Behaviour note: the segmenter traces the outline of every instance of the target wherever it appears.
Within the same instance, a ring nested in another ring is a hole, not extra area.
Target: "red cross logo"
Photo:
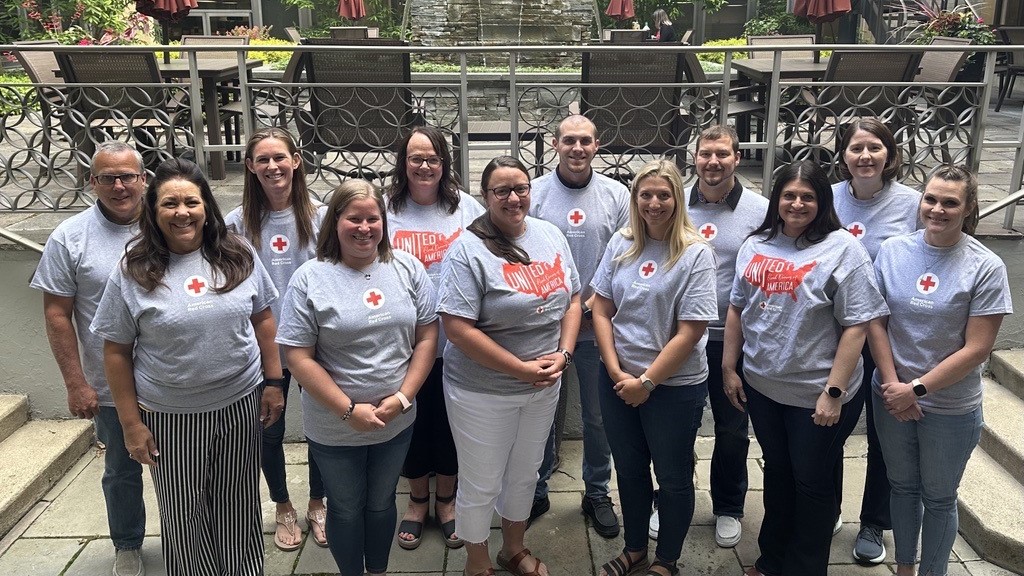
[[[370,289],[363,293],[363,301],[366,306],[371,309],[377,309],[384,305],[385,298],[383,293],[376,289]]]
[[[579,209],[572,209],[567,216],[567,220],[571,226],[576,227],[581,226],[586,220],[586,216],[585,212]]]
[[[939,287],[939,278],[932,273],[927,272],[919,277],[916,285],[917,289],[920,293],[925,295],[933,293]]]
[[[272,239],[271,244],[271,248],[275,253],[280,254],[286,253],[290,245],[288,240],[285,236],[281,235],[275,235]]]
[[[848,230],[855,238],[860,239],[864,236],[866,232],[865,228],[863,224],[859,222],[853,222],[849,227],[848,225]]]
[[[658,267],[656,263],[652,260],[649,260],[643,263],[642,262],[639,272],[640,277],[645,279],[649,278],[656,272]]]
[[[710,240],[714,239],[717,235],[717,227],[712,223],[706,223],[703,227],[699,228],[699,232],[706,240]]]
[[[185,281],[184,286],[185,292],[192,297],[197,297],[202,296],[208,292],[208,283],[206,279],[200,276],[192,276]]]

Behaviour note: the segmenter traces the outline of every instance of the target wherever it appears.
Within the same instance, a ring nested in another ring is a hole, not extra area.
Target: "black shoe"
[[[527,528],[529,528],[535,520],[550,510],[550,500],[546,495],[545,497],[533,500],[533,502],[528,520],[527,521]]]
[[[584,514],[589,518],[594,529],[599,535],[605,538],[614,538],[619,534],[620,530],[619,520],[615,513],[612,501],[609,496],[588,497],[584,496],[581,507]]]

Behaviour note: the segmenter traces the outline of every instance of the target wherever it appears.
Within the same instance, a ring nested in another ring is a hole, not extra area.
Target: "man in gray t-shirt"
[[[51,349],[63,377],[67,392],[69,411],[76,417],[94,419],[98,438],[105,446],[103,487],[110,533],[116,552],[113,574],[144,574],[139,552],[145,532],[145,514],[141,465],[130,458],[123,442],[123,433],[105,375],[103,361],[103,340],[89,330],[107,280],[125,252],[125,245],[138,231],[136,223],[146,180],[142,157],[135,149],[120,141],[99,144],[91,164],[90,184],[97,200],[95,205],[59,225],[50,236],[30,285],[42,291],[46,329]]]
[[[592,170],[592,162],[599,147],[596,126],[584,116],[574,115],[563,120],[557,128],[552,144],[558,154],[559,162],[555,170],[532,181],[530,215],[555,224],[566,238],[579,273],[584,316],[574,353],[574,361],[580,393],[584,435],[583,475],[585,490],[582,507],[598,534],[609,539],[619,534],[619,523],[609,496],[609,484],[612,468],[610,451],[604,430],[597,393],[599,358],[589,314],[589,307],[594,293],[590,283],[610,240],[617,230],[628,225],[629,192],[622,184]],[[564,409],[552,428],[539,474],[531,521],[548,509],[547,482],[554,470],[557,430],[564,426]],[[568,387],[561,388],[563,395]]]

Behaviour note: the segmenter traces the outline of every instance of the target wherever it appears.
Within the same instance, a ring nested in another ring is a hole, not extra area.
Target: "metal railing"
[[[658,156],[673,157],[681,168],[690,172],[693,145],[701,128],[729,119],[741,103],[726,96],[739,84],[739,74],[709,74],[705,82],[690,81],[690,76],[654,68],[643,82],[624,74],[623,80],[585,81],[574,71],[542,76],[517,71],[519,61],[549,54],[582,58],[582,53],[638,54],[637,45],[464,47],[338,46],[260,47],[264,51],[371,54],[407,52],[423,60],[454,53],[461,62],[456,74],[413,74],[410,82],[375,82],[373,78],[320,82],[311,67],[282,82],[253,81],[246,73],[245,48],[238,48],[238,101],[246,112],[237,117],[242,136],[271,125],[283,125],[298,136],[309,171],[310,187],[321,198],[346,178],[386,179],[394,168],[394,146],[407,126],[428,121],[451,134],[460,174],[469,174],[469,155],[480,145],[505,144],[537,174],[551,170],[558,160],[548,144],[560,119],[579,110],[596,120],[603,145],[594,168],[627,181],[641,163]],[[783,79],[783,50],[808,51],[822,46],[773,46],[718,48],[644,45],[644,58],[673,61],[684,52],[725,52],[724,69],[729,70],[738,52],[766,51],[774,54],[771,79],[763,87],[762,102],[777,103],[732,120],[745,129],[759,128],[741,147],[763,157],[762,180],[767,183],[782,163],[808,158],[821,162],[838,179],[836,148],[845,122],[858,114],[876,113],[891,125],[905,158],[900,180],[918,185],[942,162],[965,162],[976,170],[988,161],[986,152],[1015,149],[1012,171],[1001,157],[999,174],[1010,176],[996,187],[1018,190],[1024,173],[1024,122],[1016,118],[1016,136],[995,131],[988,120],[998,47],[830,45],[829,49],[873,52],[922,51],[972,52],[985,60],[981,81],[944,83],[873,83],[869,75],[857,83]],[[205,131],[221,129],[204,116],[199,61],[204,51],[226,51],[226,46],[174,47],[186,56],[190,72],[187,82],[121,86],[104,82],[0,86],[0,211],[42,211],[79,210],[93,202],[87,189],[88,148],[111,137],[132,142],[143,152],[150,167],[163,158],[183,154],[206,160],[211,153],[240,152],[246,139],[210,146]],[[486,74],[469,72],[468,60],[482,56],[507,58],[507,70]],[[139,51],[138,47],[60,47],[72,51]],[[33,46],[0,46],[0,51],[53,49]],[[824,102],[818,96],[826,92],[834,97]],[[1012,207],[1004,226],[1012,227]],[[147,48],[161,54],[164,47]],[[841,100],[845,109],[833,108]]]

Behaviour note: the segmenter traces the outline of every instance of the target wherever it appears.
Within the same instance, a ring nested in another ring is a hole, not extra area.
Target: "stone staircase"
[[[990,358],[989,369],[992,377],[984,380],[984,426],[978,448],[974,452],[967,466],[959,491],[960,531],[969,544],[987,560],[1018,574],[1024,574],[1024,350],[995,351]]]
[[[0,488],[0,537],[6,534],[47,492],[88,449],[93,441],[92,422],[87,420],[41,420],[29,421],[29,404],[27,396],[13,395],[0,395]]]

